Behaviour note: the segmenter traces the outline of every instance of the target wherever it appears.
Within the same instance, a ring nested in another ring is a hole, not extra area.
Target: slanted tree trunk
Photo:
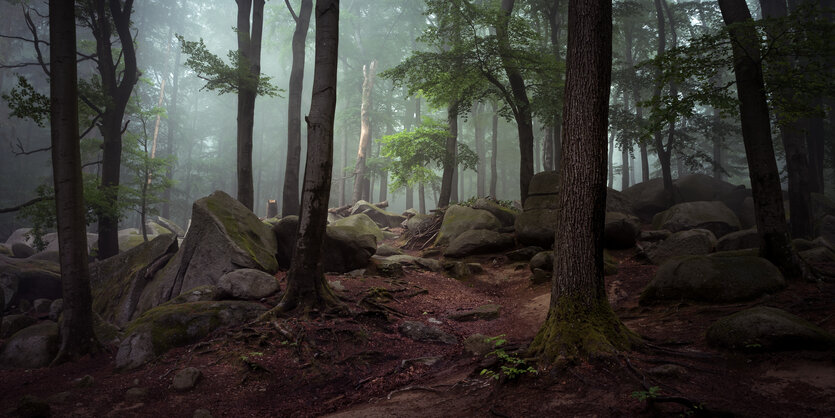
[[[497,165],[498,143],[498,111],[496,102],[492,102],[492,116],[491,151],[491,156],[490,165],[491,169],[490,192],[490,196],[497,199],[497,186],[498,176]]]
[[[237,28],[238,50],[241,58],[239,72],[243,75],[239,81],[237,112],[237,200],[250,210],[254,210],[254,199],[252,155],[255,102],[258,82],[260,75],[260,61],[263,26],[263,12],[265,0],[238,0]],[[252,17],[252,23],[250,27],[250,13]]]
[[[802,267],[792,249],[787,227],[779,176],[772,144],[769,111],[766,99],[759,50],[759,40],[753,26],[743,24],[753,22],[745,0],[719,0],[719,4],[725,24],[730,27],[735,76],[740,104],[741,127],[748,165],[755,210],[756,223],[761,240],[760,255],[775,264],[788,277],[797,277],[801,275]]]
[[[88,354],[97,352],[99,347],[93,329],[92,300],[88,267],[87,239],[86,230],[78,123],[75,7],[74,3],[62,0],[49,0],[50,53],[50,117],[53,175],[63,298],[64,306],[61,324],[61,340],[58,354],[52,364],[76,360]]]
[[[265,317],[294,310],[307,313],[313,310],[325,310],[340,304],[325,279],[322,269],[322,243],[324,239],[327,221],[327,213],[332,174],[333,130],[336,103],[339,26],[339,0],[316,0],[315,60],[311,106],[307,119],[308,133],[307,153],[297,240],[290,269],[287,276],[287,288],[280,302]]]
[[[457,164],[456,157],[458,113],[458,108],[457,104],[450,104],[447,109],[448,116],[449,134],[445,146],[446,155],[443,164],[442,184],[437,206],[439,208],[443,208],[449,205],[452,194],[453,180],[454,171]]]
[[[371,125],[370,114],[372,106],[372,93],[376,72],[377,61],[373,59],[369,66],[363,66],[363,79],[361,109],[361,132],[354,174],[354,184],[351,202],[355,203],[368,193],[365,187],[367,183],[367,170],[366,163],[371,144]]]
[[[299,183],[301,148],[301,107],[305,61],[305,46],[312,8],[312,0],[302,0],[298,16],[296,16],[288,0],[286,0],[286,5],[293,16],[296,24],[292,40],[292,61],[288,92],[288,122],[287,149],[284,182],[282,197],[282,216],[299,215]]]
[[[569,18],[566,88],[563,125],[565,130],[564,152],[560,173],[563,186],[558,201],[559,206],[554,251],[554,276],[552,280],[551,299],[548,315],[529,350],[549,364],[561,357],[588,358],[629,348],[634,337],[617,318],[609,304],[604,286],[603,261],[603,230],[606,201],[606,142],[612,55],[612,0],[569,0]]]

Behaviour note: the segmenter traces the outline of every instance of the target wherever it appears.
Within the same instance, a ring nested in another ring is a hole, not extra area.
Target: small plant
[[[489,338],[485,341],[492,343],[495,349],[484,356],[496,355],[500,363],[500,372],[496,372],[488,369],[482,369],[479,375],[491,377],[497,380],[503,376],[508,380],[513,380],[525,374],[535,374],[538,372],[532,367],[527,365],[524,360],[520,359],[516,354],[508,354],[502,347],[507,341],[503,338],[505,334]]]
[[[659,386],[651,386],[648,390],[644,391],[638,391],[632,392],[631,397],[640,401],[644,401],[654,399],[659,396],[660,388]]]

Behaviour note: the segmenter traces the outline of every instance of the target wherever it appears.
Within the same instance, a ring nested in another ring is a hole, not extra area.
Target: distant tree
[[[59,351],[52,364],[57,364],[97,352],[99,347],[93,329],[92,299],[89,280],[86,227],[82,180],[80,147],[78,137],[79,126],[78,119],[75,8],[74,3],[61,0],[49,0],[50,44],[50,67],[51,71],[50,94],[53,179],[55,191],[55,203],[58,227],[58,237],[64,306],[61,324],[61,341]]]
[[[554,276],[552,280],[551,299],[548,316],[529,349],[548,363],[560,357],[573,358],[587,358],[628,348],[633,336],[619,320],[609,305],[604,285],[603,262],[603,229],[606,201],[606,142],[612,55],[612,4],[610,0],[569,0],[566,90],[563,125],[565,130],[564,150],[560,167],[561,188],[554,249]]]
[[[333,131],[337,89],[337,75],[339,36],[339,0],[316,0],[315,61],[313,81],[313,93],[309,115],[306,119],[308,130],[308,147],[297,239],[290,269],[287,278],[287,288],[280,302],[266,316],[274,315],[296,310],[306,312],[316,309],[325,309],[339,305],[337,298],[333,293],[324,277],[321,258],[326,255],[321,252],[326,230],[328,203],[331,185],[333,158]]]
[[[369,65],[363,65],[363,77],[361,107],[361,126],[357,157],[354,172],[354,184],[351,201],[352,204],[364,198],[370,199],[369,194],[369,179],[367,175],[367,161],[371,150],[372,132],[372,128],[370,115],[373,104],[372,97],[376,75],[377,61],[373,59]]]
[[[288,125],[287,148],[282,204],[282,216],[299,215],[299,185],[301,142],[301,106],[305,61],[305,46],[313,4],[312,0],[302,0],[297,16],[288,0],[284,0],[296,23],[292,41],[292,61],[288,93]]]

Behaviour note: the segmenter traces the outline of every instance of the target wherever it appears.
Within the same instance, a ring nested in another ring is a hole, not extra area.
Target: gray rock
[[[404,226],[407,231],[414,233],[418,233],[429,227],[434,221],[436,217],[435,215],[416,214],[404,220]]]
[[[11,257],[12,255],[11,248],[8,246],[4,244],[0,244],[0,255]]]
[[[13,244],[11,248],[13,258],[26,258],[30,257],[35,254],[35,250],[27,244],[18,242]]]
[[[376,253],[378,243],[382,241],[383,234],[374,222],[365,214],[357,214],[339,220],[327,226],[322,252],[328,256],[323,258],[323,267],[326,272],[344,273],[366,267],[370,259]],[[298,216],[289,216],[282,219],[273,227],[278,243],[278,252],[276,256],[282,269],[289,268],[295,243],[298,226]]]
[[[198,369],[194,367],[188,367],[177,372],[172,381],[171,389],[178,391],[185,391],[194,388],[197,383],[202,376],[202,372]]]
[[[529,196],[558,194],[560,189],[560,179],[558,171],[544,171],[535,174],[530,180],[528,194]]]
[[[63,311],[63,299],[56,299],[50,304],[49,311],[49,319],[55,322],[58,322],[58,319]]]
[[[819,327],[785,311],[769,307],[761,306],[742,311],[720,319],[707,330],[707,340],[710,345],[730,349],[748,351],[808,350],[835,350],[835,337]]]
[[[50,262],[26,259],[19,259],[0,256],[0,288],[3,288],[6,308],[18,305],[24,300],[28,302],[41,298],[54,299],[60,298],[62,291],[59,265]]]
[[[17,332],[8,340],[0,354],[0,366],[11,368],[39,368],[48,366],[57,354],[59,342],[59,332],[58,325],[51,321],[45,321],[39,324],[33,325]]]
[[[785,287],[785,281],[779,270],[766,259],[748,256],[732,257],[687,256],[672,259],[660,266],[654,277],[640,297],[640,304],[645,305],[665,301],[676,301],[685,300],[714,303],[721,303],[750,300],[757,298],[765,294],[778,291]]]
[[[623,196],[628,199],[632,204],[634,214],[644,221],[650,221],[656,213],[663,211],[669,208],[672,202],[666,197],[663,184],[663,179],[659,178],[655,178],[648,181],[636,184],[622,191]]]
[[[188,232],[182,244],[182,248],[153,279],[142,292],[136,311],[140,313],[171,299],[188,290],[203,285],[216,285],[221,276],[231,271],[243,268],[255,268],[274,275],[278,270],[276,235],[248,209],[235,199],[221,191],[217,191],[195,202],[192,209],[192,221]]]
[[[428,258],[415,258],[415,263],[419,266],[427,270],[434,272],[440,272],[444,270],[443,264],[439,260]]]
[[[134,403],[141,402],[147,395],[148,391],[146,388],[134,387],[129,389],[125,393],[125,401],[130,403]]]
[[[752,248],[759,248],[761,241],[758,232],[756,228],[752,228],[726,234],[717,241],[716,248],[717,251],[728,251]]]
[[[528,261],[534,256],[538,253],[544,251],[544,249],[540,247],[534,246],[530,246],[505,253],[509,261],[517,262],[521,262]]]
[[[443,262],[443,268],[449,276],[459,280],[466,279],[472,276],[474,274],[470,269],[469,265],[466,263],[455,261],[449,262]]]
[[[376,224],[381,228],[398,228],[406,218],[403,216],[388,212],[366,201],[360,200],[354,204],[350,212],[352,216],[361,213],[367,215]]]
[[[557,218],[559,212],[555,209],[536,209],[534,210],[527,210],[517,215],[514,227],[517,241],[524,245],[538,246],[544,248],[551,248],[554,243]]]
[[[449,314],[447,318],[459,322],[467,322],[479,320],[490,320],[497,319],[500,315],[501,306],[496,304],[486,304],[471,310],[460,311]]]
[[[711,231],[700,229],[693,229],[674,233],[665,240],[644,249],[647,258],[654,264],[660,265],[671,258],[679,256],[698,255],[704,255],[712,252],[716,244],[716,239]]]
[[[531,259],[529,263],[531,271],[533,272],[537,269],[543,270],[547,272],[553,272],[554,256],[553,251],[544,251],[537,254]]]
[[[33,308],[36,314],[39,315],[48,314],[52,300],[43,298],[33,300]]]
[[[334,222],[329,226],[328,230],[336,229],[355,235],[369,235],[374,237],[377,243],[381,243],[384,239],[384,234],[378,226],[367,214],[361,213],[349,216]]]
[[[444,256],[456,258],[466,257],[472,255],[501,252],[513,247],[515,243],[513,235],[509,234],[502,234],[494,231],[486,230],[470,230],[462,233],[453,239],[451,241],[444,252]]]
[[[115,358],[115,366],[120,369],[133,369],[139,367],[152,360],[155,356],[153,343],[150,330],[143,330],[134,332],[128,336],[121,342]]]
[[[512,226],[514,225],[517,213],[515,210],[504,207],[493,200],[489,198],[479,198],[470,206],[474,209],[484,210],[489,212],[497,218],[503,227]]]
[[[236,299],[249,300],[258,300],[269,296],[279,291],[279,283],[273,275],[254,269],[240,269],[225,274],[219,279],[217,287],[226,294]]]
[[[217,301],[222,299],[223,293],[217,286],[207,285],[199,286],[182,293],[178,296],[167,303],[175,304],[205,301]]]
[[[159,216],[156,217],[156,222],[160,225],[176,235],[180,238],[185,237],[186,231],[181,227],[174,222],[168,219]]]
[[[645,242],[655,242],[662,241],[668,238],[672,233],[667,230],[648,230],[639,232],[638,240]]]
[[[637,217],[622,213],[614,212],[607,212],[605,217],[604,230],[604,247],[612,249],[622,249],[634,247],[639,233],[641,229],[640,221]]]
[[[483,357],[495,349],[495,344],[490,339],[490,338],[482,334],[473,334],[466,338],[463,343],[465,351],[477,357]]]
[[[93,311],[97,313],[105,320],[121,327],[128,323],[136,314],[136,309],[142,294],[150,280],[170,261],[178,249],[178,242],[173,233],[157,237],[149,242],[144,242],[133,248],[110,258],[93,263],[90,268],[93,303]]]
[[[60,253],[56,250],[47,250],[35,254],[27,258],[30,260],[37,260],[46,261],[58,264],[60,264]]]
[[[10,337],[17,332],[23,329],[31,326],[37,323],[36,319],[24,314],[19,314],[15,315],[10,315],[2,318],[2,326],[0,332],[0,338],[4,339]]]
[[[653,219],[653,228],[658,229],[666,229],[672,232],[695,229],[708,229],[718,238],[732,232],[740,230],[741,226],[739,219],[728,207],[721,202],[715,201],[695,201],[677,204],[665,211],[657,214]]]
[[[502,226],[497,218],[489,212],[485,210],[475,209],[458,205],[451,205],[446,211],[435,243],[436,247],[446,245],[465,232],[473,230],[497,230]]]
[[[631,200],[623,193],[617,190],[611,188],[607,188],[606,211],[609,212],[616,212],[625,214],[631,216],[635,215]]]
[[[366,275],[388,277],[402,277],[404,274],[402,263],[388,258],[373,256],[368,266],[369,267],[366,271]]]
[[[403,251],[398,248],[392,246],[387,244],[383,244],[378,246],[375,255],[379,256],[386,257],[394,255],[400,255],[404,254]]]
[[[439,328],[434,326],[430,326],[418,321],[405,321],[399,325],[398,330],[401,334],[408,338],[418,341],[434,342],[453,345],[457,343],[457,339],[453,336],[443,331]]]
[[[31,235],[32,228],[19,228],[12,232],[12,234],[6,239],[5,244],[7,247],[11,248],[13,244],[20,242],[29,245],[33,244],[33,238]]]

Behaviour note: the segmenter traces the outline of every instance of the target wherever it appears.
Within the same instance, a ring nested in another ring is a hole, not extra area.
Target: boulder
[[[738,257],[722,257],[690,256],[671,259],[659,267],[654,277],[640,297],[640,304],[645,305],[663,301],[673,301],[686,300],[713,303],[723,303],[750,300],[755,299],[765,294],[778,291],[785,287],[785,281],[779,270],[767,260],[759,257],[744,256]]]
[[[605,217],[604,232],[604,247],[611,249],[623,249],[635,247],[636,239],[641,229],[640,221],[637,217],[622,213],[616,212],[607,212]]]
[[[547,272],[552,272],[553,268],[554,260],[553,251],[544,251],[536,254],[530,261],[530,269],[533,273],[537,269],[543,270]]]
[[[116,357],[116,368],[136,368],[172,348],[193,343],[205,337],[212,331],[223,326],[236,326],[255,319],[267,310],[261,303],[238,301],[219,301],[217,302],[193,302],[178,304],[164,304],[145,312],[126,327],[126,337],[120,345]]]
[[[436,216],[435,215],[415,214],[407,219],[404,223],[404,227],[409,231],[414,232],[418,232],[422,231],[427,228],[433,223]]]
[[[212,301],[216,301],[221,300],[225,293],[216,286],[210,285],[202,285],[184,292],[183,292],[175,298],[170,300],[168,303],[173,304],[178,304],[191,302]]]
[[[388,212],[370,203],[363,200],[360,200],[353,205],[350,211],[351,215],[362,214],[367,215],[379,228],[393,228],[400,227],[400,224],[405,220],[404,216]]]
[[[120,230],[118,236],[119,250],[121,254],[146,242],[140,231],[136,228],[127,228],[129,229]],[[147,235],[148,241],[153,240],[157,236],[152,234],[150,230],[149,230]]]
[[[636,184],[622,191],[623,196],[631,202],[634,214],[646,222],[650,221],[656,213],[666,210],[671,206],[671,202],[664,192],[663,179],[659,178],[655,178],[648,181]]]
[[[36,319],[30,316],[22,314],[17,314],[15,315],[9,315],[2,318],[2,322],[0,328],[0,338],[4,339],[9,337],[21,330],[37,323]]]
[[[472,255],[501,252],[513,247],[515,243],[513,234],[502,234],[494,231],[486,230],[470,230],[462,233],[452,240],[444,252],[444,256],[448,257],[457,258],[466,257]]]
[[[617,190],[611,188],[607,188],[606,211],[609,212],[615,212],[633,216],[635,216],[632,202],[625,194]]]
[[[166,234],[112,257],[94,263],[90,265],[91,286],[93,299],[93,311],[97,313],[105,320],[121,327],[130,321],[134,316],[137,305],[147,284],[166,264],[177,252],[178,244],[177,238],[172,234]]]
[[[463,343],[465,351],[477,357],[483,357],[495,349],[496,345],[493,339],[482,334],[473,334],[466,338]]]
[[[16,243],[22,243],[32,246],[34,239],[31,235],[32,228],[19,228],[12,232],[12,234],[5,240],[5,245],[10,248]]]
[[[529,185],[528,196],[558,194],[560,187],[560,179],[558,171],[543,171],[535,174],[531,179]]]
[[[176,234],[180,238],[185,237],[186,231],[181,227],[174,222],[168,219],[164,218],[160,216],[156,216],[156,223],[160,225],[165,228],[172,233]]]
[[[400,334],[406,337],[417,341],[434,342],[452,345],[457,343],[457,338],[443,331],[438,327],[427,325],[418,321],[405,321],[399,325],[398,330]]]
[[[49,319],[57,323],[60,316],[63,311],[63,299],[56,299],[50,304],[49,311]]]
[[[51,262],[51,263],[60,264],[60,254],[58,251],[50,250],[39,252],[27,258],[33,260],[37,260]]]
[[[202,376],[202,372],[198,369],[194,367],[186,367],[175,374],[172,380],[171,389],[178,391],[185,391],[194,388],[197,383]]]
[[[488,304],[479,306],[474,309],[454,312],[448,315],[448,318],[454,321],[461,322],[467,322],[479,320],[492,320],[498,318],[500,315],[501,306],[496,304]]]
[[[25,259],[18,259],[0,256],[0,286],[3,290],[6,308],[18,305],[21,300],[32,301],[39,298],[56,299],[61,298],[62,291],[59,265],[51,262]]]
[[[402,255],[403,251],[398,248],[392,246],[387,244],[379,245],[374,255],[385,257],[395,255]]]
[[[403,269],[403,265],[401,262],[382,257],[373,256],[368,264],[368,267],[364,275],[369,276],[394,277],[402,277],[404,273]]]
[[[515,210],[502,206],[494,200],[489,198],[479,198],[470,206],[474,209],[484,210],[489,212],[498,219],[503,227],[513,226],[514,225],[517,214]]]
[[[39,368],[48,366],[57,354],[59,346],[59,329],[57,324],[51,321],[46,321],[23,329],[14,334],[6,343],[0,355],[0,366],[7,368]]]
[[[437,246],[447,245],[458,236],[467,231],[474,230],[498,230],[502,225],[495,216],[486,210],[475,209],[458,205],[452,205],[446,210],[435,244]]]
[[[12,252],[10,247],[4,244],[0,244],[0,255],[6,256],[8,257],[12,257]]]
[[[717,241],[716,246],[716,251],[729,251],[760,247],[761,241],[759,234],[756,228],[752,228],[726,234]]]
[[[736,313],[718,320],[709,328],[706,335],[708,343],[712,346],[745,351],[809,350],[835,350],[835,336],[815,325],[801,318],[779,309],[764,306],[760,306]]]
[[[730,192],[738,187],[731,184],[704,174],[696,173],[686,175],[674,181],[676,200],[678,202],[715,201],[720,200]]]
[[[655,215],[652,226],[656,229],[666,229],[672,232],[694,229],[706,229],[711,231],[718,239],[731,232],[739,231],[741,224],[736,215],[722,203],[717,201],[697,201],[677,204],[667,210]]]
[[[640,232],[638,238],[639,241],[648,242],[657,242],[662,241],[670,237],[672,234],[670,231],[661,229],[663,230],[645,230]]]
[[[382,243],[384,236],[382,232],[375,222],[366,214],[360,213],[336,221],[330,224],[328,229],[339,229],[351,235],[359,236],[362,235],[369,235],[374,237],[377,243]]]
[[[140,313],[175,297],[184,291],[203,285],[216,285],[220,277],[231,271],[243,268],[254,268],[273,274],[277,272],[278,266],[276,259],[277,248],[276,235],[250,211],[238,201],[221,191],[217,191],[195,202],[192,209],[192,221],[188,232],[182,244],[182,248],[153,279],[145,288],[137,306],[137,312]]]
[[[12,257],[17,258],[29,258],[35,254],[35,250],[31,247],[25,243],[17,242],[11,246]]]
[[[716,240],[712,232],[702,229],[694,229],[673,233],[666,239],[644,249],[644,253],[653,264],[659,265],[671,258],[679,256],[700,255],[704,255],[712,252],[716,244]]]
[[[219,279],[217,287],[224,293],[235,299],[250,300],[258,300],[269,296],[279,291],[279,284],[274,276],[259,270],[253,269],[240,269],[225,274]]]
[[[555,209],[538,209],[536,210],[524,211],[517,216],[514,226],[517,241],[524,245],[538,246],[544,248],[551,248],[554,243],[555,234],[558,211]]]
[[[48,315],[50,307],[52,300],[43,298],[33,300],[33,307],[34,311],[37,316]]]
[[[532,257],[545,250],[543,248],[535,246],[529,246],[520,249],[511,251],[506,253],[508,260],[514,262],[525,262],[530,261]]]
[[[327,226],[322,252],[328,256],[322,259],[324,271],[342,273],[365,267],[371,257],[377,251],[377,243],[382,240],[381,232],[374,222],[364,214],[358,214],[341,219]],[[276,257],[281,268],[286,269],[290,267],[293,250],[295,246],[298,223],[298,216],[288,216],[279,221],[273,228],[278,244]]]

